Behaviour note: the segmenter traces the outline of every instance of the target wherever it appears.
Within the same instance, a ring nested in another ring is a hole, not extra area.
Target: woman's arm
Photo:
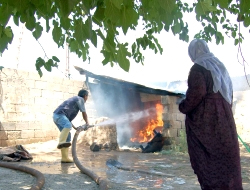
[[[186,99],[183,100],[179,105],[179,109],[182,113],[186,114],[190,112],[198,106],[207,92],[206,81],[204,76],[202,72],[197,69],[195,69],[195,66],[193,66],[190,71],[190,73],[188,79],[188,88],[186,94]]]

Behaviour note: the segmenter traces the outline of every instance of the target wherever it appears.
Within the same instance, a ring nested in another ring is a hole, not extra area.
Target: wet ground
[[[98,152],[94,152],[90,151],[89,147],[77,145],[77,156],[82,165],[108,181],[109,189],[114,190],[150,189],[151,190],[158,189],[193,190],[200,190],[200,187],[196,178],[190,166],[189,158],[187,154],[170,152],[152,153],[143,154],[138,150],[132,150],[110,151],[102,150]],[[34,158],[32,161],[22,161],[14,164],[21,164],[38,170],[44,174],[45,178],[45,184],[42,190],[62,190],[75,189],[96,190],[100,188],[91,178],[86,175],[81,173],[74,163],[64,164],[60,164],[60,153],[58,149],[56,149],[57,141],[47,141],[49,142],[37,143],[24,146],[31,154]],[[4,168],[0,168],[0,190],[13,189],[30,189],[31,185],[34,184],[36,179],[32,176],[25,173]],[[244,190],[250,190],[250,154],[242,147],[241,155],[242,171]],[[136,169],[138,171],[146,171],[148,174],[134,171],[126,171],[113,167],[109,168],[106,164],[107,159],[113,159],[123,164],[124,167],[128,167]],[[160,176],[161,174],[166,176]]]

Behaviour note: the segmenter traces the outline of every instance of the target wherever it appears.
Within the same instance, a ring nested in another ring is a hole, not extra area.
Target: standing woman
[[[179,111],[186,115],[185,121],[187,138],[188,149],[191,165],[194,171],[197,176],[202,190],[243,190],[242,185],[239,144],[238,141],[236,127],[232,111],[232,104],[233,92],[231,79],[223,63],[211,53],[205,40],[195,39],[190,44],[188,50],[189,55],[194,64],[190,70],[188,81],[188,88],[186,93],[186,97],[179,105]]]

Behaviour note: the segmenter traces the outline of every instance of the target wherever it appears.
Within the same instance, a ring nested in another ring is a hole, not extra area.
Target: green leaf
[[[44,66],[47,71],[51,72],[53,64],[54,64],[52,59],[49,59],[48,61],[44,63]]]
[[[168,33],[171,24],[172,24],[175,17],[175,15],[173,15],[169,13],[170,14],[164,15],[164,18],[163,16],[161,17],[164,22],[165,25],[164,28]]]
[[[116,46],[116,45],[114,41],[114,37],[115,39],[114,33],[112,31],[108,31],[107,37],[104,39],[104,43],[105,49],[112,53],[113,52],[117,51],[115,50]]]
[[[215,8],[212,4],[212,0],[206,0],[202,1],[199,1],[196,6],[195,11],[198,17],[202,15],[206,15],[206,13],[215,11],[217,10],[216,7]]]
[[[81,2],[84,4],[81,6],[81,7],[84,12],[84,14],[88,15],[90,12],[90,10],[94,7],[92,6],[96,6],[96,1],[90,0],[85,0]]]
[[[60,61],[56,56],[52,56],[52,59],[57,62],[61,62]]]
[[[31,2],[35,7],[39,7],[44,6],[44,2],[39,0],[32,0]]]
[[[14,14],[13,19],[14,23],[18,26],[19,26],[19,16],[15,15]]]
[[[82,60],[85,61],[87,60],[89,51],[89,47],[88,43],[85,43],[83,47],[81,48],[82,52]]]
[[[0,24],[0,39],[2,34],[3,31],[3,28]]]
[[[225,17],[221,17],[220,23],[222,24],[225,20]]]
[[[41,67],[43,67],[45,63],[45,61],[40,57],[38,58],[37,58],[35,66],[36,66],[36,69],[37,71],[41,69]]]
[[[224,43],[224,38],[222,34],[220,32],[216,32],[216,37],[215,35],[216,39],[216,43],[217,45],[221,42],[223,45]]]
[[[230,3],[229,4],[229,0],[214,0],[214,3],[215,1],[218,5],[219,3],[219,5],[222,9],[226,8],[224,9],[228,8]]]
[[[55,20],[53,21],[54,27],[52,31],[53,40],[58,44],[58,48],[60,45],[60,41],[62,34],[62,30],[58,25],[58,24]]]
[[[104,14],[106,18],[107,20],[108,18],[111,22],[115,23],[119,20],[120,16],[120,14],[121,14],[119,9],[115,6],[114,5],[110,0],[104,0],[104,2],[106,6],[106,8]]]
[[[250,17],[246,17],[244,21],[244,26],[247,27],[250,25]]]
[[[36,23],[35,31],[32,32],[33,35],[36,40],[37,40],[41,37],[43,29],[43,27],[38,23]]]
[[[97,35],[95,31],[92,31],[91,40],[92,44],[96,47],[97,47]]]
[[[56,1],[59,5],[59,7],[63,17],[68,17],[73,8],[81,1],[79,0],[56,0]]]
[[[44,76],[43,75],[42,71],[40,70],[42,69],[39,69],[37,70],[40,77]]]
[[[121,9],[121,5],[123,2],[123,0],[111,0],[112,3],[116,8]]]
[[[4,49],[8,49],[8,44],[11,44],[13,39],[13,36],[11,28],[9,26],[5,28],[1,27],[1,24],[0,27],[0,53],[2,53],[6,50]]]
[[[48,32],[50,30],[49,19],[50,18],[46,17],[46,32]]]
[[[129,52],[128,52],[125,44],[119,44],[118,48],[119,47],[117,54],[117,61],[120,67],[124,70],[128,72],[130,67],[130,63],[128,59],[127,60],[127,56],[129,57],[131,56]]]
[[[104,41],[105,37],[99,28],[97,31],[98,36],[101,37],[102,41],[103,39]]]
[[[82,33],[84,26],[83,28],[83,24],[81,20],[77,20],[75,23],[75,28],[74,29],[75,33],[74,34],[75,39],[80,43],[80,42],[84,41],[85,37],[84,39],[83,31]]]
[[[241,14],[248,13],[249,13],[250,7],[250,1],[248,0],[240,0],[240,10]]]
[[[98,7],[97,8],[94,14],[92,20],[93,18],[93,23],[94,21],[97,25],[102,26],[102,22],[105,17],[104,15],[105,9],[106,8]]]
[[[92,31],[92,21],[91,17],[88,17],[88,18],[84,24],[83,25],[83,29],[85,30],[82,31],[85,39],[91,39]]]
[[[171,27],[171,28],[173,32],[173,34],[176,34],[181,32],[181,24],[180,23],[176,23],[175,25]]]
[[[79,49],[77,41],[73,39],[73,41],[72,39],[69,43],[70,52],[77,52],[75,51]]]
[[[176,4],[176,0],[158,0],[158,2],[161,8],[163,8],[166,12],[167,14],[171,14],[174,9],[175,9],[177,5]]]
[[[7,37],[12,39],[13,35],[11,28],[9,26],[5,28],[4,31],[4,32]]]
[[[83,61],[86,61],[87,59],[87,53],[84,49],[82,52],[82,56],[81,56]]]
[[[43,75],[43,74],[41,70],[41,67],[43,67],[45,63],[45,62],[40,56],[38,59],[37,57],[36,64],[36,69],[38,72],[38,73],[40,76],[41,78]]]
[[[161,55],[163,51],[163,50],[157,39],[158,38],[153,37],[153,39],[160,53]]]
[[[137,25],[138,16],[136,12],[133,8],[134,7],[123,7],[122,10],[121,14],[121,18],[123,33],[126,34],[128,30],[129,26],[130,28],[134,25]]]
[[[0,3],[1,7],[0,5],[0,24],[4,26],[6,26],[7,22],[8,24],[9,19],[11,16],[12,11],[11,7],[7,4],[8,5]]]
[[[9,38],[5,35],[2,35],[2,37],[0,37],[0,53],[2,53],[6,50],[4,49],[8,49]]]
[[[239,41],[240,40],[236,39],[235,38],[234,43],[235,46],[238,45]]]
[[[236,32],[234,30],[232,33],[232,37],[235,38],[236,36]]]
[[[102,61],[103,65],[109,64],[108,63],[111,61],[110,56],[111,58],[111,53],[104,50],[102,50],[101,53],[103,54],[105,59]]]
[[[15,8],[19,11],[17,12],[24,13],[31,7],[33,7],[33,6],[30,2],[29,0],[15,0],[9,1],[7,0],[7,1],[9,4],[10,5],[14,7],[17,7]]]
[[[70,19],[67,17],[61,17],[60,19],[60,23],[64,30],[68,30],[70,27]]]
[[[36,20],[34,16],[34,14],[32,10],[27,10],[26,17],[24,17],[25,21],[25,24],[26,28],[30,30],[31,31],[33,31],[34,27],[35,29],[36,24]]]
[[[74,30],[75,29],[74,37],[75,37],[78,43],[85,41],[88,39],[90,39],[92,29],[90,25],[89,24],[89,20],[86,20],[86,21],[84,24],[81,19],[80,19],[75,22]]]

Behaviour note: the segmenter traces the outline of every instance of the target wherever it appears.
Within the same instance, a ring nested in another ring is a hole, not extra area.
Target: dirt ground
[[[107,180],[110,190],[132,190],[138,189],[142,190],[147,189],[152,190],[159,189],[170,190],[168,189],[183,190],[201,190],[197,180],[197,179],[190,166],[188,154],[165,151],[158,153],[148,153],[144,154],[137,150],[130,150],[110,151],[102,150],[98,152],[93,152],[87,147],[77,146],[77,156],[83,166],[89,169]],[[96,190],[100,187],[89,177],[81,172],[74,163],[64,164],[60,164],[60,153],[58,149],[56,149],[57,141],[52,141],[23,145],[31,154],[34,157],[32,161],[24,161],[13,163],[14,164],[21,164],[38,170],[45,175],[45,183],[42,190],[64,190],[73,189]],[[4,190],[29,189],[34,184],[36,180],[32,175],[18,171],[0,167],[0,190]],[[241,152],[242,174],[244,190],[250,190],[250,155],[242,145],[241,148]],[[129,167],[150,172],[151,174],[146,174],[138,172],[126,171],[115,168],[109,168],[106,164],[107,159],[114,159],[123,164],[123,166]],[[153,174],[157,172],[161,172],[165,174],[169,174],[169,177],[164,177]],[[0,148],[0,152],[6,151],[7,148]]]

